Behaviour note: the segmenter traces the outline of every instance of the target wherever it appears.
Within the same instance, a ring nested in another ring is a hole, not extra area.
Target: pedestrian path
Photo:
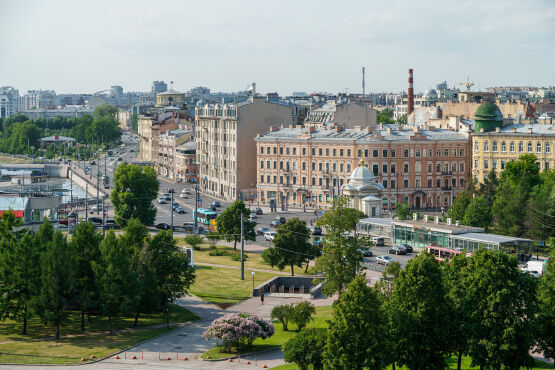
[[[253,268],[249,267],[245,267],[245,270],[252,271],[261,272],[265,272],[274,274],[279,275],[290,275],[290,273],[283,271],[278,271],[267,269]],[[240,270],[242,268],[239,266],[225,265],[200,262],[195,262],[195,265],[202,266],[218,267],[225,268],[236,269]]]

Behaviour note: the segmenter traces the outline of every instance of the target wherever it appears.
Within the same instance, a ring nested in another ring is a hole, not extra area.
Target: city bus
[[[214,223],[217,216],[217,213],[212,211],[208,209],[199,208],[198,210],[193,210],[193,221],[196,217],[198,223],[200,223],[206,225],[210,225]]]
[[[446,248],[436,246],[432,245],[429,245],[425,247],[428,252],[436,257],[436,259],[440,261],[449,260],[463,252],[461,250],[457,250]],[[470,253],[466,253],[466,256],[470,256],[472,254]]]

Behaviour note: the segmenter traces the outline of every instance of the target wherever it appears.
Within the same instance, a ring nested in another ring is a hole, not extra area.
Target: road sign
[[[322,216],[322,211],[319,211],[319,215]]]
[[[204,201],[200,198],[197,200],[200,202]]]

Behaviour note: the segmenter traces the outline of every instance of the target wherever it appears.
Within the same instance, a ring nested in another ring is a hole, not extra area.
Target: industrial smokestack
[[[362,67],[362,95],[364,98],[365,94],[365,67]]]
[[[409,69],[408,88],[407,116],[414,111],[414,99],[413,78],[413,69]]]

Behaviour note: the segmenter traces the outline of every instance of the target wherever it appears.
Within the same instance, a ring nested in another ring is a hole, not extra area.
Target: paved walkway
[[[282,271],[278,271],[267,269],[254,268],[250,267],[245,267],[245,270],[251,271],[264,272],[280,275],[290,275],[290,272]],[[220,267],[223,268],[237,269],[240,270],[241,266],[228,265],[216,264],[200,262],[195,262],[195,265],[202,266]]]

